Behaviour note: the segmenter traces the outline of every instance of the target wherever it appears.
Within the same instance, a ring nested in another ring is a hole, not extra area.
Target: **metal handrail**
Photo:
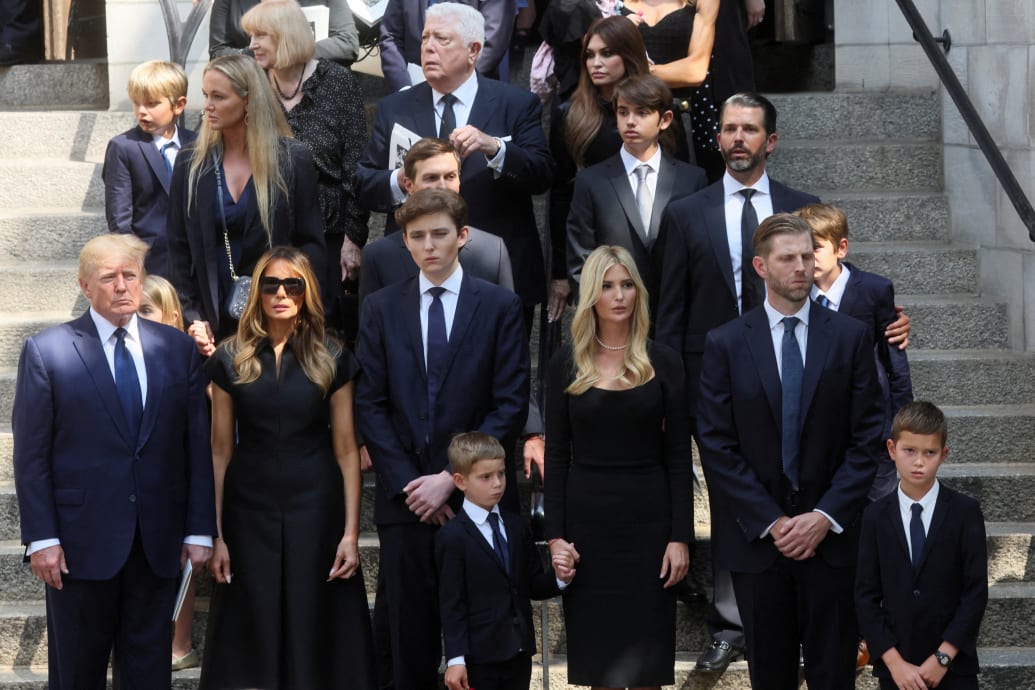
[[[968,95],[945,57],[950,45],[947,41],[944,52],[939,46],[912,0],[895,0],[943,84],[1015,209],[1028,231],[1030,239],[1035,243],[1035,210],[974,106]]]

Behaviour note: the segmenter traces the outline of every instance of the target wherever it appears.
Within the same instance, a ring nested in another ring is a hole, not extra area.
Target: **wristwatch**
[[[936,650],[933,654],[941,667],[948,668],[950,665],[952,660],[950,656],[946,653],[939,650]]]

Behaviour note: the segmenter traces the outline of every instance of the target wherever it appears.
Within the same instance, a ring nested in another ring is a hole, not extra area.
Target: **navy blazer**
[[[151,246],[144,263],[147,273],[163,276],[168,276],[168,252],[167,227],[171,176],[166,166],[166,161],[154,143],[152,135],[137,126],[111,139],[108,144],[101,176],[105,186],[105,214],[109,231],[134,234]],[[191,145],[197,136],[193,131],[179,127],[178,133],[181,149]]]
[[[667,237],[662,262],[655,330],[655,338],[682,354],[687,377],[687,388],[691,414],[695,417],[701,368],[701,360],[706,334],[712,329],[736,318],[740,315],[727,236],[723,184],[720,180],[696,194],[671,203],[664,214],[661,232]],[[791,189],[770,178],[770,189],[774,213],[794,211],[809,203],[819,203],[818,197]]]
[[[188,177],[192,151],[188,148],[177,157],[170,193],[168,236],[170,245],[169,278],[179,294],[187,324],[196,319],[208,321],[219,339],[231,334],[233,328],[219,322],[223,304],[229,295],[220,294],[220,267],[228,262],[218,204],[215,174],[211,163],[207,161],[201,171],[192,197],[188,198]],[[258,260],[271,246],[292,245],[307,255],[317,276],[323,276],[326,258],[323,224],[318,196],[316,171],[308,147],[297,140],[281,137],[281,171],[289,190],[287,197],[277,190],[270,237],[262,225],[258,205],[252,204],[247,211],[242,254],[234,257],[238,276],[251,275]],[[328,286],[323,286],[325,296]]]
[[[699,191],[708,184],[704,169],[662,154],[647,241],[633,190],[619,152],[599,163],[585,168],[576,175],[574,189],[567,221],[567,245],[566,258],[569,279],[577,286],[585,260],[594,249],[602,245],[620,245],[631,253],[647,289],[653,307],[656,303],[664,241],[661,231],[661,218],[670,203]]]
[[[720,568],[738,572],[760,572],[773,564],[779,553],[771,538],[760,536],[778,518],[819,509],[831,517],[844,529],[840,535],[831,531],[817,548],[817,555],[834,567],[851,565],[856,558],[858,523],[882,448],[883,415],[869,332],[857,320],[811,303],[801,401],[799,492],[797,504],[792,504],[789,484],[783,474],[781,454],[781,385],[767,315],[761,306],[708,334],[704,347],[698,410],[698,443],[712,502],[713,550]]]
[[[530,599],[547,599],[560,594],[553,571],[545,571],[526,522],[516,513],[501,511],[511,563],[509,575],[500,565],[491,546],[465,511],[461,509],[435,536],[435,554],[439,578],[439,600],[446,660],[463,655],[467,664],[505,662],[521,652],[534,655],[536,646]]]
[[[454,434],[477,430],[499,439],[505,448],[511,447],[526,418],[529,392],[529,356],[520,301],[512,292],[464,274],[450,336],[447,368],[434,410],[429,410],[426,367],[420,320],[420,297],[417,276],[372,293],[362,304],[357,350],[361,371],[357,378],[355,406],[357,428],[366,444],[377,475],[374,515],[376,524],[417,523],[417,517],[406,507],[402,490],[415,477],[441,472],[448,467],[447,448]],[[509,467],[507,494],[514,500],[514,467]]]
[[[461,166],[461,195],[468,204],[468,224],[500,236],[506,244],[514,268],[516,291],[526,306],[545,300],[546,280],[542,248],[533,210],[532,195],[544,193],[551,185],[554,166],[541,124],[541,103],[532,93],[511,85],[479,76],[477,93],[467,123],[486,134],[506,141],[506,152],[501,175],[488,168],[485,156],[479,153],[465,158]],[[397,172],[388,168],[388,148],[393,127],[397,124],[423,137],[438,137],[438,131],[430,85],[422,83],[404,91],[387,96],[378,103],[371,136],[355,173],[356,198],[371,211],[389,212],[393,204],[389,178]]]
[[[111,579],[125,563],[139,527],[141,543],[151,568],[160,577],[176,577],[180,569],[180,555],[185,535],[216,535],[214,494],[205,388],[208,382],[194,340],[175,329],[138,318],[147,375],[147,396],[138,438],[131,437],[96,327],[88,312],[74,320],[27,338],[20,356],[13,416],[15,481],[19,504],[22,543],[59,537],[70,573],[81,580]]]
[[[908,663],[920,665],[935,651],[944,639],[960,649],[950,668],[950,674],[973,675],[978,673],[977,639],[988,596],[986,540],[984,519],[978,501],[949,488],[942,482],[927,536],[925,552],[918,572],[912,566],[896,491],[868,506],[863,515],[855,589],[860,630],[870,649],[875,677],[890,679],[891,675],[881,657],[893,645]]]

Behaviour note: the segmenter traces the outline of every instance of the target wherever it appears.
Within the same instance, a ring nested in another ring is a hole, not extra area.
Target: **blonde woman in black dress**
[[[579,555],[578,574],[564,594],[569,683],[600,688],[648,688],[674,683],[675,611],[674,586],[687,575],[693,528],[690,498],[690,436],[680,357],[668,347],[648,341],[647,295],[631,255],[619,246],[600,246],[589,255],[583,269],[579,303],[572,324],[572,345],[551,360],[547,384],[546,517],[552,555],[573,546]]]

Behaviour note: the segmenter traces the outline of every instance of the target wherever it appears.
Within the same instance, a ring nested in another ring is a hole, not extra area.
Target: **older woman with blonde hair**
[[[219,347],[206,366],[212,382],[212,445],[218,534],[209,564],[216,581],[209,618],[200,688],[216,690],[231,688],[306,689],[375,687],[372,637],[358,549],[361,480],[352,414],[353,382],[358,369],[351,352],[325,334],[323,308],[315,273],[304,253],[290,247],[275,247],[256,262],[254,279],[235,335]]]
[[[204,119],[195,144],[178,155],[171,182],[168,230],[170,249],[169,279],[177,289],[184,308],[184,315],[203,355],[210,355],[217,341],[234,333],[246,298],[248,284],[258,258],[274,245],[291,245],[302,249],[321,276],[325,260],[324,241],[316,187],[317,178],[309,148],[292,138],[290,129],[265,75],[251,57],[238,55],[217,58],[209,63],[203,72]]]
[[[569,683],[603,688],[646,688],[674,683],[675,585],[687,575],[693,528],[690,494],[690,433],[680,357],[668,347],[647,340],[649,324],[647,295],[633,259],[624,248],[606,245],[593,250],[584,265],[579,300],[572,324],[572,345],[552,359],[547,377],[546,462],[546,514],[551,553],[561,553],[572,545],[579,554],[576,578],[564,594]]]

